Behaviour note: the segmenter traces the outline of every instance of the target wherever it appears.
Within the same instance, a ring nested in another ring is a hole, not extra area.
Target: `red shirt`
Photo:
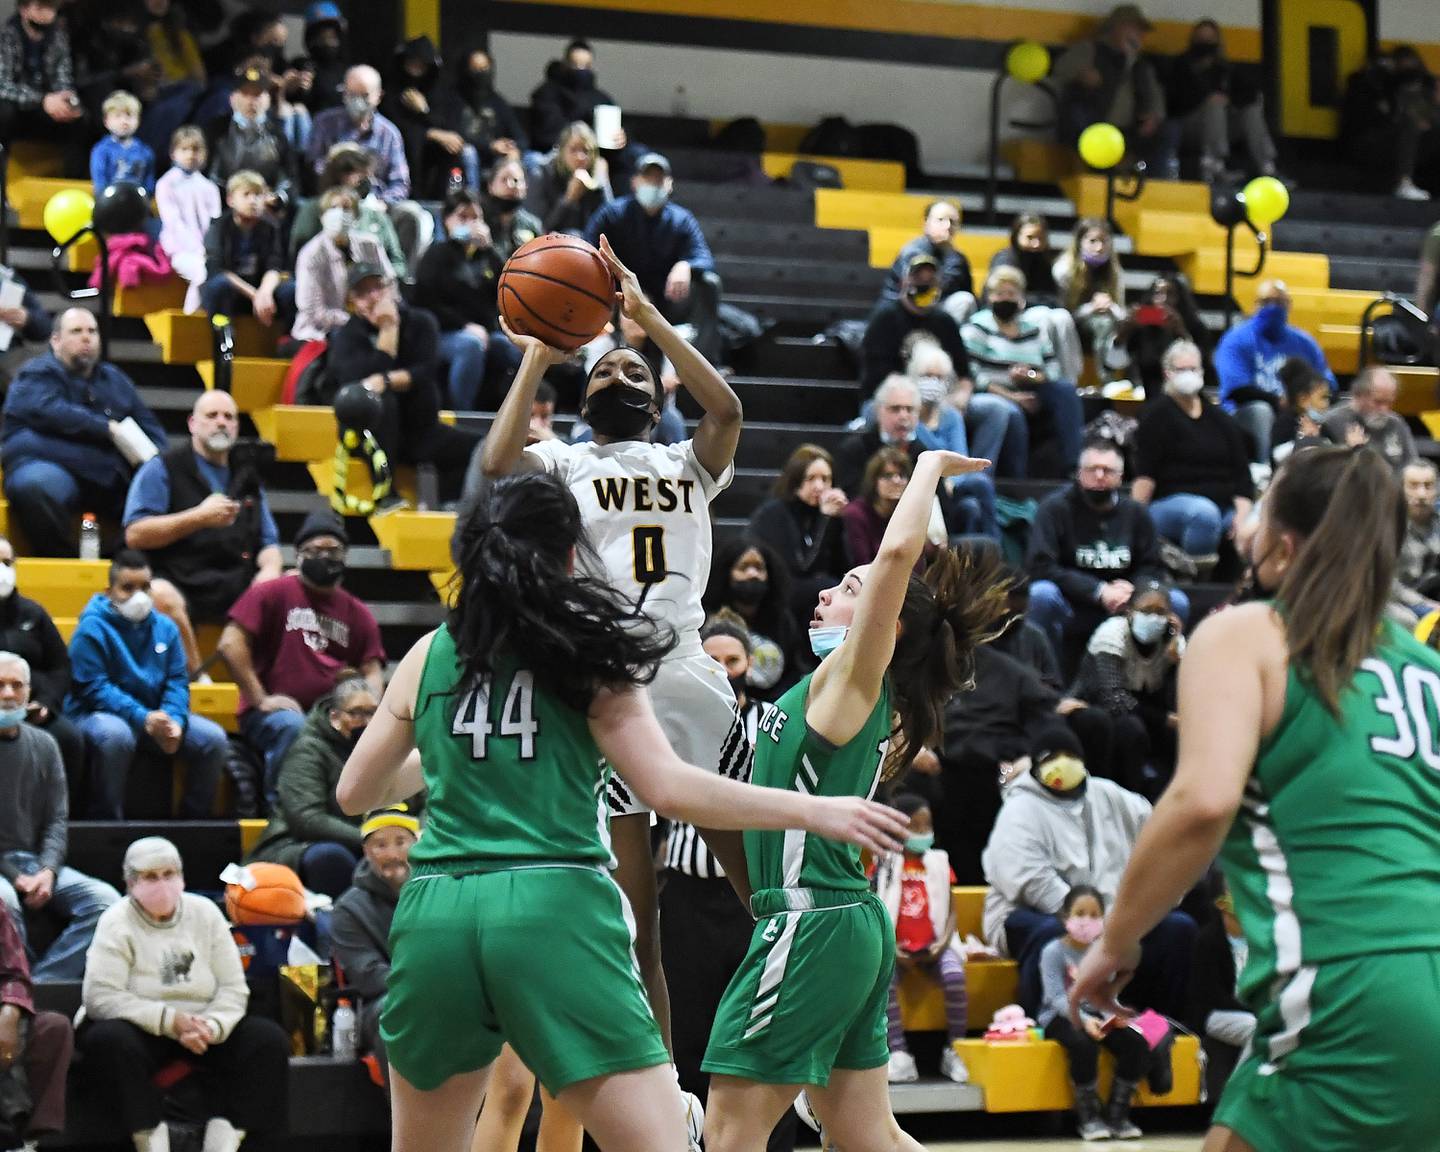
[[[372,660],[385,660],[377,621],[364,603],[340,587],[320,593],[305,586],[296,572],[249,588],[232,607],[228,617],[250,635],[254,670],[268,693],[291,695],[307,710],[334,688],[336,672],[347,666],[359,669]],[[241,695],[240,712],[252,707]]]
[[[900,907],[896,923],[897,941],[901,949],[908,952],[917,952],[930,947],[935,941],[935,931],[931,919],[925,867],[922,859],[906,852],[902,869]]]

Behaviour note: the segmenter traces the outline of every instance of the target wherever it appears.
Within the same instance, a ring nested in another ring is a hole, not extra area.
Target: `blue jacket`
[[[1317,342],[1308,334],[1287,324],[1275,340],[1262,331],[1256,317],[1251,317],[1228,331],[1221,337],[1214,354],[1214,367],[1219,381],[1221,406],[1231,414],[1247,397],[1235,398],[1235,393],[1245,389],[1255,389],[1283,399],[1284,389],[1277,376],[1278,371],[1288,357],[1295,356],[1306,361],[1329,382],[1332,393],[1336,390],[1336,381]]]
[[[151,148],[135,137],[123,142],[112,135],[106,135],[92,147],[90,159],[91,177],[95,196],[99,196],[107,186],[120,181],[127,181],[140,185],[148,195],[153,195],[156,175],[155,157]]]
[[[13,473],[21,464],[37,459],[54,463],[96,487],[123,490],[130,483],[131,469],[110,438],[108,422],[132,417],[162,452],[168,445],[164,429],[141,400],[131,378],[112,365],[101,362],[88,379],[69,372],[51,351],[26,363],[12,380],[3,408],[3,426],[0,430],[0,463],[6,473]]]
[[[695,273],[714,270],[714,260],[698,221],[689,210],[669,201],[654,217],[647,214],[632,195],[613,201],[597,210],[586,226],[584,238],[597,248],[600,234],[606,236],[619,259],[635,273],[645,294],[660,301],[671,268],[679,261],[687,261]]]
[[[173,621],[154,610],[140,623],[132,623],[119,614],[105,593],[96,593],[82,611],[69,646],[73,683],[64,705],[66,714],[76,720],[95,712],[111,713],[125,720],[138,733],[143,732],[147,713],[159,709],[183,726],[188,722],[190,704],[188,674],[179,630]]]

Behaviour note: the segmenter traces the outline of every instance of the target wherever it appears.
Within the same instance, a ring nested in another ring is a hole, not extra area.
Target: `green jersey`
[[[815,795],[872,797],[889,744],[891,724],[890,697],[888,681],[860,732],[843,746],[833,747],[806,725],[805,712],[812,676],[806,676],[775,702],[765,705],[758,725],[752,783]],[[864,890],[869,889],[857,849],[797,830],[744,833],[750,878],[754,890],[795,887]]]
[[[1440,918],[1435,915],[1440,884],[1440,657],[1393,623],[1383,622],[1378,644],[1341,695],[1339,717],[1333,716],[1292,665],[1281,721],[1261,747],[1237,817],[1222,850],[1223,864],[1250,948],[1239,991],[1246,1003],[1260,1003],[1272,993],[1276,980],[1320,964],[1370,954],[1440,949]]]
[[[418,874],[480,872],[535,863],[570,863],[606,867],[610,859],[605,793],[610,773],[590,733],[586,717],[536,688],[532,673],[513,661],[503,661],[492,676],[478,683],[461,685],[454,641],[445,625],[435,632],[421,676],[416,703],[416,744],[421,754],[423,778],[428,791],[426,826],[410,857]]]

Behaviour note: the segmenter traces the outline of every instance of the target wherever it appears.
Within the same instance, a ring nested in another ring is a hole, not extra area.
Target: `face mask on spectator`
[[[0,707],[0,729],[8,729],[17,727],[26,720],[27,710],[23,704],[8,708]]]
[[[1143,645],[1152,645],[1162,638],[1169,626],[1169,619],[1165,614],[1136,612],[1130,617],[1130,627],[1134,640]]]
[[[351,730],[348,735],[348,739],[352,747],[356,746],[364,733],[366,725],[362,725]]]
[[[493,92],[493,81],[491,72],[487,70],[468,71],[461,80],[461,87],[474,98],[482,98],[487,97]]]
[[[910,835],[905,840],[905,847],[907,851],[917,855],[921,855],[930,850],[934,843],[935,837],[933,833]]]
[[[746,696],[748,686],[746,673],[741,673],[740,675],[727,677],[733,693],[737,701]]]
[[[1018,301],[1002,299],[991,302],[991,311],[995,318],[1002,323],[1007,323],[1013,320],[1020,313],[1020,306]]]
[[[301,559],[299,566],[300,575],[308,582],[319,587],[332,587],[340,582],[345,570],[345,561],[337,557],[325,556],[306,556]]]
[[[761,578],[747,578],[731,581],[731,591],[735,600],[741,604],[754,605],[763,600],[768,590],[768,580]]]
[[[1068,936],[1075,941],[1084,945],[1089,945],[1099,938],[1103,931],[1103,920],[1094,917],[1078,916],[1070,916],[1065,922],[1065,929]]]
[[[352,121],[358,124],[373,112],[369,98],[362,94],[351,93],[346,95],[344,99],[344,106]]]
[[[1118,499],[1118,493],[1110,490],[1097,490],[1087,489],[1082,487],[1080,491],[1083,499],[1087,505],[1098,511],[1108,510],[1115,505]]]
[[[1050,757],[1037,766],[1036,774],[1041,784],[1053,792],[1062,793],[1072,793],[1087,781],[1088,772],[1083,762],[1073,756],[1064,753]]]
[[[1258,327],[1262,334],[1273,340],[1279,338],[1284,332],[1288,319],[1288,308],[1285,304],[1277,302],[1263,304],[1257,311],[1255,317]]]
[[[1311,421],[1316,424],[1321,424],[1325,419],[1328,414],[1327,410],[1311,407],[1305,408],[1305,416]]]
[[[322,212],[321,217],[321,226],[325,234],[333,239],[346,231],[354,221],[343,206],[334,206]]]
[[[916,309],[922,311],[927,311],[934,308],[938,304],[940,297],[940,292],[938,284],[931,284],[923,287],[917,285],[911,286],[907,292],[907,298]]]
[[[355,186],[356,195],[363,201],[371,197],[374,192],[374,183],[368,178],[362,178]]]
[[[133,593],[126,601],[115,605],[117,611],[122,617],[131,622],[138,623],[144,621],[151,613],[153,604],[150,594],[142,589]]]
[[[16,573],[13,564],[0,564],[0,599],[8,599],[14,591],[16,584]]]
[[[473,235],[473,228],[471,224],[467,223],[455,225],[449,230],[449,238],[463,244],[469,243]]]
[[[915,380],[922,405],[931,406],[938,404],[944,399],[947,392],[946,383],[940,376],[924,376]]]
[[[129,895],[148,915],[157,920],[165,920],[174,914],[184,888],[183,876],[178,876],[149,879],[137,879],[131,883]]]
[[[1082,254],[1082,261],[1088,268],[1095,269],[1103,267],[1109,262],[1110,256],[1108,251],[1103,251],[1099,252],[1086,252]]]
[[[663,206],[669,198],[669,193],[663,184],[659,185],[644,183],[638,186],[635,191],[635,198],[642,208],[649,210]]]
[[[494,211],[498,214],[505,215],[515,213],[523,204],[523,198],[518,196],[502,195],[487,193],[488,198]]]
[[[253,118],[243,115],[237,111],[233,113],[232,118],[235,125],[243,132],[249,132],[255,130],[258,126],[260,122],[258,118]]]
[[[593,69],[569,67],[566,76],[570,87],[578,91],[585,91],[595,88],[595,74]]]
[[[848,632],[848,626],[827,626],[819,628],[811,629],[809,633],[810,646],[815,656],[822,659],[842,644]]]
[[[1179,395],[1188,397],[1198,394],[1203,387],[1204,379],[1202,372],[1189,369],[1176,371],[1169,379],[1169,386]]]

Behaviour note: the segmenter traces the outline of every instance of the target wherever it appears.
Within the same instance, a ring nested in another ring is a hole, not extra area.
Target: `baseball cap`
[[[939,271],[939,264],[934,256],[922,252],[913,256],[906,266],[907,273],[913,272],[923,268],[930,268]]]
[[[360,263],[353,266],[348,275],[348,287],[352,291],[358,288],[364,281],[372,278],[389,279],[388,274],[384,268],[374,263]]]
[[[306,6],[304,14],[304,21],[307,26],[329,22],[337,23],[343,26],[347,23],[338,6],[329,0],[319,0]]]
[[[270,81],[269,75],[257,67],[249,66],[237,74],[238,87],[254,86],[264,88],[268,88]]]
[[[652,151],[643,155],[639,160],[636,168],[636,172],[644,172],[647,168],[654,167],[660,168],[666,176],[672,175],[671,164],[665,156],[657,152]]]

